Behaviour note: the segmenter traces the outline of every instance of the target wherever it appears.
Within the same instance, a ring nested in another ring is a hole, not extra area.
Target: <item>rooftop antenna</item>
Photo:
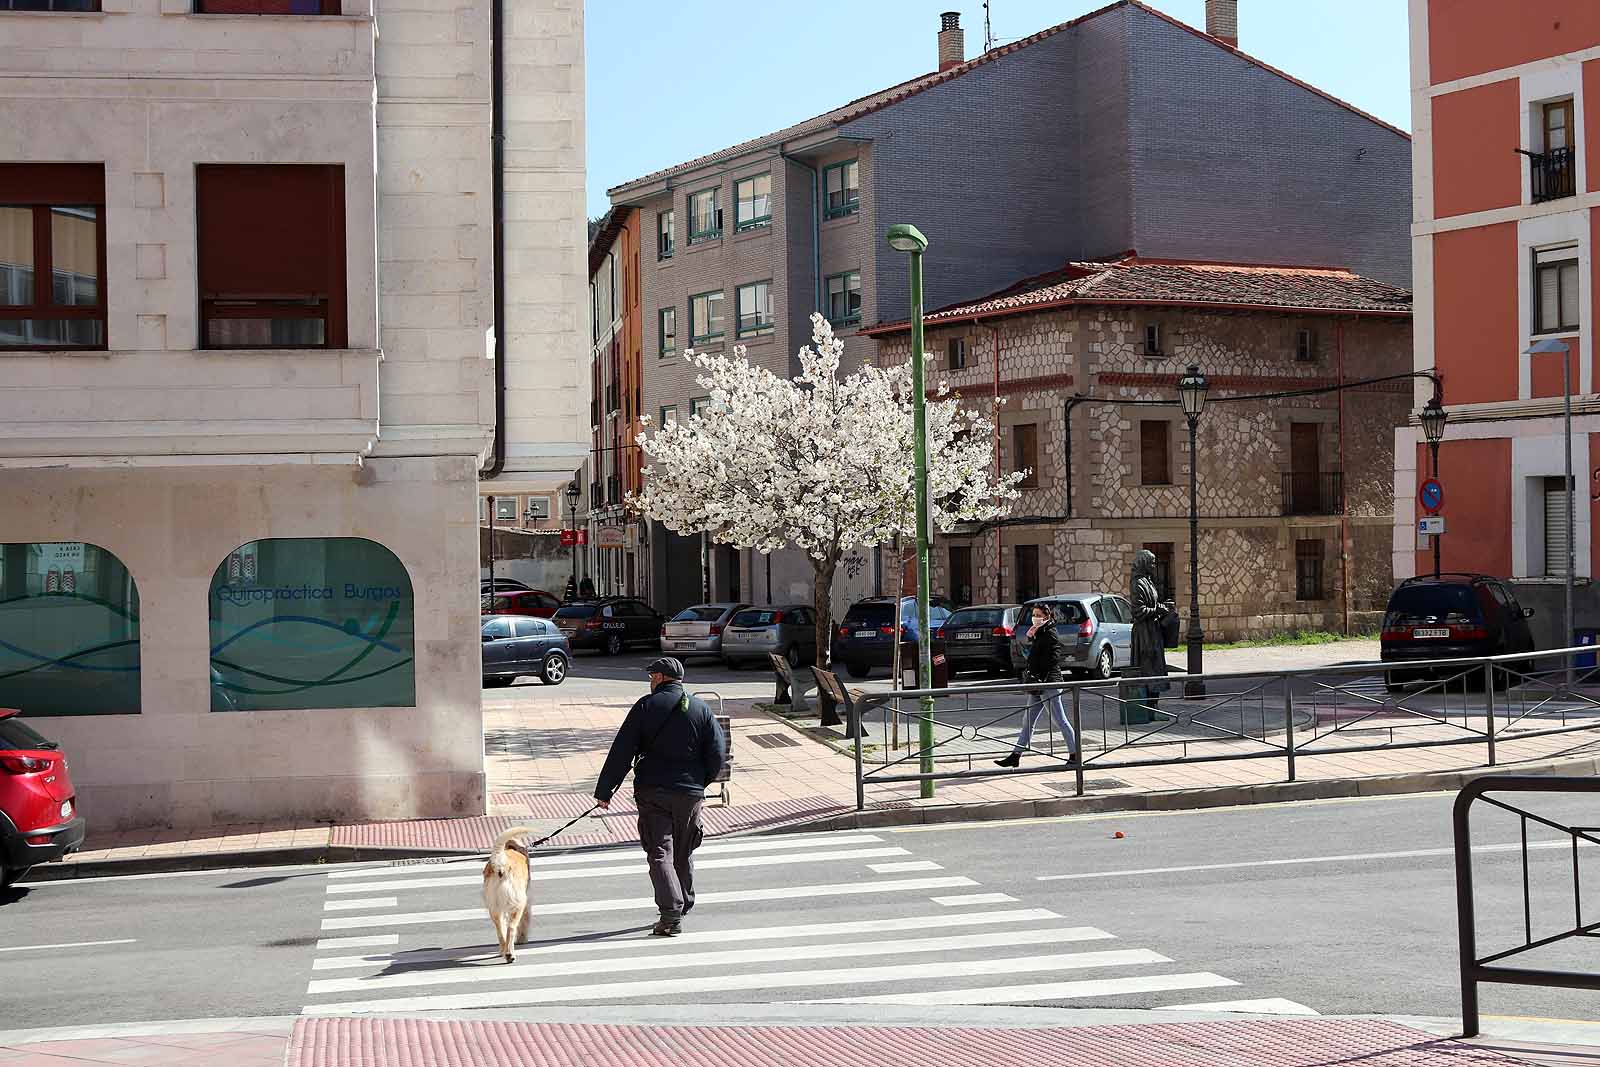
[[[992,50],[994,42],[990,17],[990,4],[989,0],[984,0],[983,6],[984,14],[984,52]]]

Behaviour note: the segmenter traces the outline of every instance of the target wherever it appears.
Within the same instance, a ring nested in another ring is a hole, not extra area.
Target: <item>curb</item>
[[[1469,780],[1498,773],[1537,775],[1592,775],[1600,772],[1600,759],[1592,757],[1530,764],[1511,764],[1457,771],[1424,772],[1345,779],[1331,779],[1246,786],[1228,786],[1148,792],[989,802],[973,804],[913,805],[828,816],[799,825],[775,829],[773,833],[869,829],[962,822],[978,822],[1119,812],[1164,811],[1244,806],[1304,800],[1388,796],[1437,791],[1458,791]]]
[[[314,865],[416,858],[459,859],[484,854],[483,850],[471,851],[419,848],[379,848],[323,845],[225,852],[42,864],[31,869],[21,884],[129,875],[276,866]]]

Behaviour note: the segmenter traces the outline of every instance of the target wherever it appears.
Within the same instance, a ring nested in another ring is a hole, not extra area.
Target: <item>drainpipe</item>
[[[480,471],[480,478],[493,479],[503,471],[506,460],[504,429],[506,414],[505,336],[507,331],[505,316],[504,195],[504,79],[503,0],[491,0],[491,177],[493,305],[495,426],[490,464]]]
[[[1001,352],[999,327],[978,321],[976,325],[991,330],[993,334],[993,447],[995,462],[995,475],[998,482],[1002,476],[1001,441],[999,415],[1000,356]],[[995,527],[995,603],[1003,602],[1003,528]]]
[[[1345,455],[1345,380],[1343,322],[1338,320],[1335,324],[1335,339],[1338,388],[1337,392],[1340,475],[1340,528],[1342,632],[1346,636],[1350,636],[1349,540],[1347,480],[1348,472]]]

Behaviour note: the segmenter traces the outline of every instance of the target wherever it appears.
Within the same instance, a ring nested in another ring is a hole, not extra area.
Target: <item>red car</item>
[[[52,860],[79,849],[85,835],[85,820],[77,814],[74,790],[68,773],[66,760],[56,743],[45,738],[19,719],[17,710],[0,708],[0,889],[20,879],[33,865]]]
[[[483,598],[482,614],[524,616],[551,618],[561,605],[560,601],[548,592],[530,589],[500,592]]]

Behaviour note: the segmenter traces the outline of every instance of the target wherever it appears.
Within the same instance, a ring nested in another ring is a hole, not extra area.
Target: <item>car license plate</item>
[[[877,636],[877,631],[873,630],[858,630],[854,632],[854,636],[858,638],[871,638]]]
[[[693,648],[694,642],[690,641],[680,640],[669,642],[670,647],[677,649]]]
[[[964,632],[957,635],[958,640],[973,640],[982,639],[985,635],[979,632]]]
[[[1449,638],[1451,634],[1449,628],[1415,628],[1413,631],[1413,637],[1418,639],[1439,638]]]

